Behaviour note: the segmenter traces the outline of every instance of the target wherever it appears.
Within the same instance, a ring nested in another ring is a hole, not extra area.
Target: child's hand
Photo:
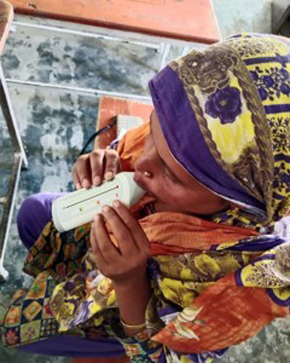
[[[97,149],[90,153],[82,155],[79,157],[74,167],[73,174],[73,180],[75,185],[77,189],[84,188],[89,188],[93,185],[100,185],[104,179],[109,180],[113,179],[116,174],[120,171],[120,167],[119,156],[117,151],[109,149]]]
[[[103,275],[111,279],[115,285],[120,286],[131,285],[143,279],[146,274],[146,266],[149,253],[149,242],[139,223],[134,217],[126,206],[116,200],[113,208],[106,206],[102,209],[103,215],[97,215],[93,223],[90,236],[91,244],[96,260],[98,268]],[[105,222],[108,223],[120,248],[115,247],[111,240],[108,232],[105,226]]]

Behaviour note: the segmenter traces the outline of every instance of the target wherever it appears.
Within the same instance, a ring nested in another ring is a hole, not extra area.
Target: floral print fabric
[[[140,223],[151,243],[151,257],[147,265],[153,293],[146,311],[146,329],[134,337],[126,338],[120,324],[116,298],[110,281],[100,274],[90,253],[88,237],[90,226],[84,226],[60,236],[50,223],[28,254],[24,270],[36,278],[29,292],[18,295],[7,311],[3,324],[6,345],[24,344],[56,334],[73,334],[92,339],[104,338],[119,338],[133,362],[207,362],[222,355],[228,347],[248,339],[277,317],[287,316],[290,299],[289,265],[288,261],[290,241],[271,234],[274,223],[287,214],[290,206],[289,183],[290,174],[289,73],[289,42],[273,36],[242,34],[208,48],[202,52],[194,51],[170,64],[164,72],[159,74],[150,87],[160,122],[170,149],[178,161],[200,182],[218,194],[234,202],[237,206],[216,215],[209,221],[182,214],[165,212],[140,214]],[[124,170],[132,170],[134,161],[142,150],[148,129],[147,125],[128,133],[118,146]],[[44,303],[49,296],[49,310]],[[44,318],[45,310],[50,317]],[[179,92],[174,93],[175,84]]]

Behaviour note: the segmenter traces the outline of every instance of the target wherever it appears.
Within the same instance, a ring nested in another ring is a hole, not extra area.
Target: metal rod
[[[99,26],[92,25],[78,24],[67,21],[63,21],[52,19],[46,19],[39,17],[35,17],[24,15],[16,14],[15,18],[10,28],[11,31],[15,31],[16,27],[18,26],[38,28],[47,27],[53,31],[59,31],[60,28],[62,32],[68,32],[66,33],[77,31],[86,36],[86,34],[95,34],[97,37],[101,36],[110,38],[126,42],[135,42],[135,44],[148,46],[149,45],[153,48],[160,49],[163,43],[169,43],[169,44],[183,47],[184,46],[198,47],[204,43],[196,43],[192,41],[183,40],[170,38],[142,33],[137,33],[133,31],[110,29]]]
[[[28,81],[24,81],[13,79],[6,78],[6,83],[15,84],[44,88],[49,88],[54,89],[60,91],[64,91],[75,92],[79,94],[89,95],[94,97],[105,96],[124,98],[135,99],[141,100],[150,103],[152,103],[151,97],[147,96],[138,95],[122,93],[106,91],[97,89],[93,89],[76,87],[68,86],[53,84],[38,82]]]
[[[17,188],[19,181],[20,173],[23,160],[22,157],[23,155],[20,153],[15,153],[14,162],[12,167],[7,196],[7,202],[4,206],[3,214],[1,219],[0,228],[0,281],[5,281],[8,277],[8,273],[3,266],[4,258],[8,240],[10,227],[12,219],[15,201],[16,200]]]
[[[21,138],[20,134],[16,120],[13,110],[10,98],[1,63],[0,64],[0,94],[1,106],[4,117],[6,121],[9,133],[12,140],[13,145],[15,152],[21,152],[24,165],[27,169],[28,163],[27,158]]]
[[[48,31],[52,31],[60,33],[64,33],[74,35],[86,37],[94,38],[98,39],[101,38],[109,40],[124,42],[128,42],[128,40],[116,37],[85,31],[74,30],[66,28],[64,28],[56,26],[44,25],[28,23],[20,21],[13,21],[12,25],[37,29],[42,29]],[[158,44],[147,42],[142,42],[134,40],[130,40],[130,43],[155,49],[160,50],[160,44]]]

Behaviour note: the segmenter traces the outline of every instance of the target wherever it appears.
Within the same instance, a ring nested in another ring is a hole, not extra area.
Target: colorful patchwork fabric
[[[139,213],[140,223],[151,243],[151,257],[148,262],[148,273],[152,288],[152,297],[146,309],[146,329],[135,337],[125,338],[119,319],[117,303],[111,281],[100,274],[90,251],[89,238],[90,224],[59,236],[51,222],[47,225],[42,235],[31,250],[25,263],[25,271],[36,278],[30,290],[14,301],[8,309],[4,322],[5,343],[11,346],[28,343],[41,338],[42,321],[49,319],[44,314],[46,300],[49,296],[49,308],[58,331],[46,323],[44,330],[51,334],[78,334],[84,337],[117,337],[135,362],[208,362],[221,356],[229,346],[240,343],[256,334],[274,319],[288,315],[290,302],[290,240],[272,234],[274,223],[287,214],[290,207],[290,124],[289,119],[290,49],[288,40],[279,37],[245,33],[200,51],[194,50],[186,56],[174,61],[154,78],[150,85],[153,100],[168,146],[175,158],[196,179],[215,193],[231,201],[235,206],[206,220],[183,214],[170,212],[154,213],[153,208],[147,208],[147,213]],[[134,162],[142,150],[149,128],[148,124],[128,132],[118,148],[124,170],[133,170]]]
[[[75,230],[62,234],[58,233],[50,221],[44,229],[41,235],[30,250],[25,262],[24,271],[35,278],[33,283],[28,291],[21,290],[16,292],[12,298],[10,306],[3,317],[2,326],[2,339],[4,344],[8,346],[19,346],[33,343],[40,340],[58,336],[62,334],[62,329],[53,312],[55,305],[51,303],[51,298],[55,289],[67,278],[71,277],[75,284],[74,286],[77,291],[73,298],[79,299],[79,295],[85,292],[81,289],[83,281],[81,271],[85,269],[88,262],[83,262],[85,256],[88,250],[88,236],[90,229],[90,225],[85,225]],[[91,339],[110,338],[114,335],[111,327],[120,324],[114,313],[108,311],[101,318],[94,317],[94,325],[86,324],[81,328],[74,324],[71,329],[66,329],[66,334]],[[72,282],[66,282],[65,288],[72,292]],[[97,331],[94,326],[102,324]],[[91,280],[89,276],[85,282]],[[83,315],[86,307],[81,311]],[[60,310],[64,316],[64,310]]]
[[[33,283],[28,293],[22,290],[15,293],[11,301],[11,305],[5,316],[3,323],[6,329],[3,338],[7,346],[14,346],[23,345],[37,341],[42,338],[46,338],[58,335],[58,329],[59,325],[53,316],[49,304],[49,300],[56,284],[54,280],[48,277],[47,271],[39,274]]]

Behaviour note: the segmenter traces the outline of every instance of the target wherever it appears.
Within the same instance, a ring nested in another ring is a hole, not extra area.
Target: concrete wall
[[[221,33],[223,39],[231,35],[246,31],[252,32],[271,33],[272,27],[272,15],[271,0],[212,0],[212,2]]]

